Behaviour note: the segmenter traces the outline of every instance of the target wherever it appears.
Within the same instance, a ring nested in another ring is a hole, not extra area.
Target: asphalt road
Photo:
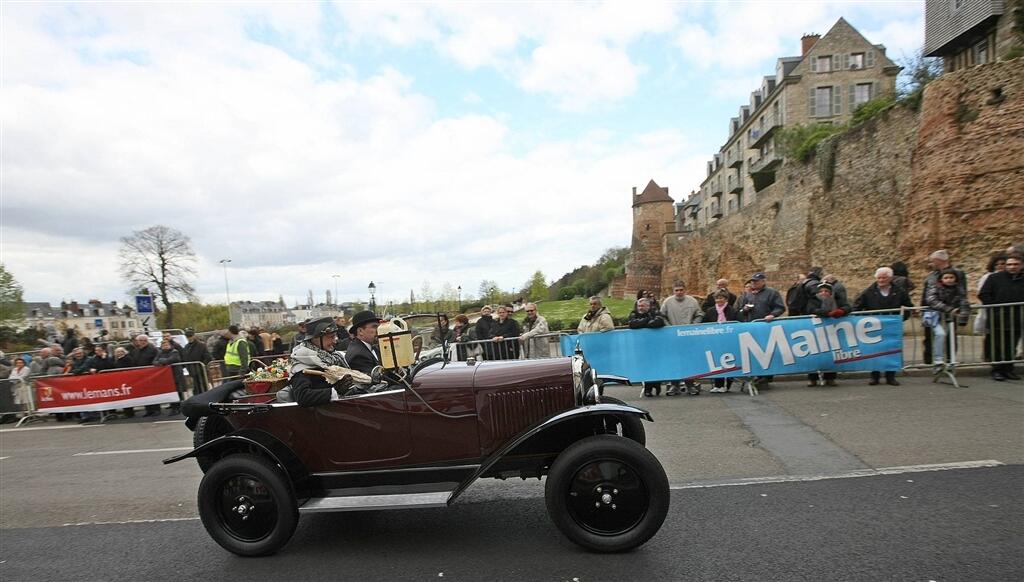
[[[273,558],[239,559],[218,548],[196,518],[195,497],[201,474],[191,461],[163,467],[159,460],[189,448],[191,435],[178,421],[136,421],[84,427],[48,422],[16,430],[0,429],[0,578],[4,580],[170,580],[211,579],[496,580],[1024,580],[1024,385],[970,378],[970,389],[960,390],[909,377],[900,388],[867,387],[862,379],[846,379],[838,388],[812,389],[790,381],[755,398],[734,394],[638,400],[638,388],[615,387],[608,393],[651,409],[656,422],[647,426],[648,444],[665,467],[673,487],[671,513],[659,534],[636,552],[595,556],[565,541],[546,516],[540,481],[485,481],[473,486],[457,505],[447,509],[303,516],[291,544]],[[930,471],[938,463],[978,468]]]
[[[634,552],[616,555],[588,554],[562,538],[547,518],[542,498],[527,498],[463,504],[443,509],[304,516],[290,545],[274,557],[247,559],[232,556],[210,541],[199,521],[18,529],[5,531],[0,576],[5,580],[321,580],[550,580],[583,582],[601,580],[871,580],[1000,581],[1024,579],[1024,539],[1020,530],[1024,519],[1023,466],[1013,466],[820,481],[674,490],[669,518],[655,538]]]

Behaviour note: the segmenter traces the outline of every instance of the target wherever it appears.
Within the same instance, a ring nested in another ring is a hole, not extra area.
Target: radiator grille
[[[504,391],[487,395],[490,414],[490,427],[495,438],[502,439],[510,438],[518,434],[525,428],[543,419],[573,407],[574,401],[572,389],[568,387],[554,386]]]

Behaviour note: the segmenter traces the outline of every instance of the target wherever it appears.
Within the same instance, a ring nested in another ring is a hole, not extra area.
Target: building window
[[[849,57],[849,69],[863,69],[865,57],[864,53],[852,53]]]
[[[832,99],[832,87],[818,87],[815,91],[815,106],[816,116],[823,117],[827,117],[831,115]]]
[[[989,61],[988,56],[988,40],[986,39],[980,43],[975,46],[975,64],[980,65],[986,64]]]
[[[872,93],[873,83],[863,83],[855,85],[854,106],[859,105],[872,99]]]
[[[821,56],[817,57],[816,62],[816,71],[819,73],[826,73],[831,71],[832,58],[830,54],[829,56]]]

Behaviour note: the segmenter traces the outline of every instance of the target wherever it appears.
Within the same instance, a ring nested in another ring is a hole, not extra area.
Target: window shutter
[[[810,68],[812,73],[816,73],[817,71],[817,57],[811,56],[810,58],[809,56],[810,62]]]
[[[816,106],[816,90],[815,86],[810,88],[809,105],[809,117],[817,117]]]
[[[865,57],[865,68],[873,68],[875,63],[875,55],[873,50],[867,50]]]
[[[856,84],[849,84],[849,111],[852,112],[856,109]]]
[[[842,69],[847,71],[850,67],[850,54],[845,52],[842,56],[843,63],[842,64]]]
[[[841,61],[841,55],[837,54],[832,56],[832,71],[838,71],[842,70]]]
[[[833,115],[837,116],[841,114],[841,86],[834,86],[830,89],[832,90],[833,108]]]

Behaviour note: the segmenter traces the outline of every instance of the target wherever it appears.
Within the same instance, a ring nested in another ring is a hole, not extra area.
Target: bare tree
[[[131,236],[121,238],[122,245],[119,252],[121,276],[130,284],[133,292],[146,287],[155,287],[157,297],[163,304],[167,314],[167,327],[173,327],[173,312],[172,299],[178,297],[190,300],[195,298],[195,291],[190,280],[198,275],[193,265],[196,259],[189,237],[176,230],[160,225],[156,225],[140,231],[133,232]]]

